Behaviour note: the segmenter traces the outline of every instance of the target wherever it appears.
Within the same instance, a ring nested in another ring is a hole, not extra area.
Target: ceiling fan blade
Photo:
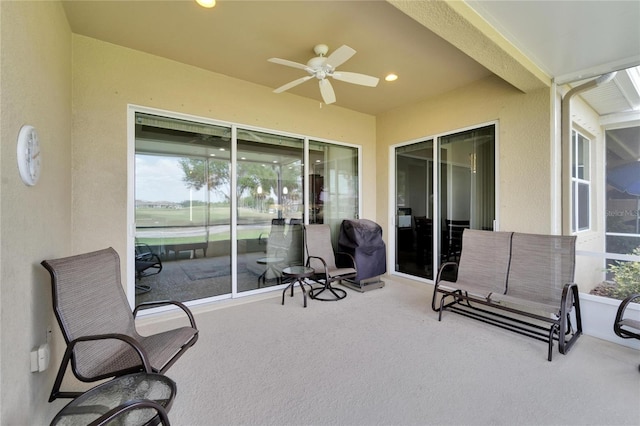
[[[307,65],[288,60],[284,59],[276,58],[271,58],[267,61],[274,63],[291,67],[301,69],[308,71],[310,69]]]
[[[314,77],[312,76],[306,76],[301,78],[300,78],[290,82],[278,88],[273,91],[275,93],[280,93],[305,82]]]
[[[327,57],[325,64],[331,65],[330,66],[335,69],[353,56],[357,52],[347,45],[343,45],[337,49]]]
[[[350,72],[337,72],[337,71],[332,74],[332,77],[338,80],[350,83],[366,86],[372,87],[376,87],[379,81],[379,79],[375,77],[363,74]]]
[[[329,80],[323,79],[319,81],[320,91],[325,104],[333,104],[336,100],[335,93],[333,88]]]

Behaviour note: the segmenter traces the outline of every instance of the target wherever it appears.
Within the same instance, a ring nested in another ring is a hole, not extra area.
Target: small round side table
[[[135,373],[118,377],[94,387],[68,403],[54,418],[51,422],[51,426],[74,425],[105,425],[117,418],[121,424],[132,425],[169,425],[167,414],[171,406],[176,393],[176,385],[174,381],[163,375],[154,373]]]
[[[256,260],[257,263],[261,265],[266,265],[266,269],[258,278],[258,288],[260,288],[261,280],[263,285],[266,285],[266,276],[270,270],[276,278],[278,284],[281,284],[281,277],[277,270],[276,271],[275,265],[282,263],[285,259],[281,257],[264,257]]]
[[[304,285],[308,285],[312,290],[312,286],[304,281],[304,279],[314,275],[315,272],[313,268],[302,266],[291,266],[283,269],[282,272],[285,276],[291,278],[289,285],[283,290],[282,301],[282,305],[284,305],[285,293],[290,287],[291,291],[291,297],[293,297],[294,287],[296,282],[298,282],[303,294],[304,307],[307,308],[307,294],[304,288]]]

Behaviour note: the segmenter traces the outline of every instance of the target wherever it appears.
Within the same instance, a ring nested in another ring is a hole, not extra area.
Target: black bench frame
[[[454,262],[448,262],[441,265],[436,278],[432,302],[432,310],[438,313],[438,321],[442,320],[442,313],[446,310],[533,338],[548,343],[548,361],[552,360],[553,347],[554,341],[558,342],[559,353],[565,354],[570,350],[582,333],[582,324],[578,288],[575,283],[564,283],[562,293],[557,312],[554,316],[536,313],[536,304],[522,298],[512,300],[507,304],[495,299],[491,293],[484,297],[472,294],[465,290],[452,288],[448,289],[441,286],[443,274],[450,271],[457,272],[458,264]],[[506,280],[503,294],[508,295],[508,279]],[[575,330],[571,320],[572,310],[575,317]],[[440,300],[436,301],[439,293],[441,295]],[[447,282],[447,287],[451,286],[452,282]],[[491,232],[489,231],[473,231],[477,232]]]

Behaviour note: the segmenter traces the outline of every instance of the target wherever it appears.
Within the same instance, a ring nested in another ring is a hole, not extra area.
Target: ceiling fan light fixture
[[[216,4],[216,0],[196,0],[197,3],[201,6],[205,8],[213,8]]]
[[[397,75],[393,73],[390,73],[385,77],[385,81],[390,82],[396,81],[398,78],[398,76]]]
[[[352,57],[357,52],[347,45],[343,45],[334,51],[328,56],[324,56],[328,53],[328,46],[323,44],[319,44],[314,47],[314,52],[317,56],[309,60],[306,65],[296,62],[284,59],[276,58],[271,58],[267,61],[274,63],[306,71],[309,75],[297,79],[275,89],[273,93],[281,93],[307,81],[315,77],[319,83],[320,92],[323,102],[328,105],[336,102],[336,98],[334,90],[328,77],[348,83],[371,87],[376,87],[378,83],[379,79],[368,75],[359,73],[338,71],[337,68]]]

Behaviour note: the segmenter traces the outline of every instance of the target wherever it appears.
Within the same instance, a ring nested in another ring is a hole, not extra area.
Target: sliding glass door
[[[221,125],[158,115],[147,109],[132,114],[135,123],[133,127],[135,160],[134,168],[136,272],[136,303],[168,299],[186,302],[214,298],[225,298],[265,291],[283,285],[282,268],[303,264],[303,226],[305,222],[330,224],[336,241],[342,220],[359,216],[359,148],[229,125]],[[156,265],[148,265],[151,258]]]
[[[458,262],[460,256],[463,232],[465,228],[490,230],[494,228],[495,211],[495,125],[490,125],[395,147],[396,213],[395,230],[396,234],[395,271],[432,280],[440,264],[449,261]]]
[[[153,300],[176,299],[176,294],[180,294],[179,301],[188,301],[231,293],[230,197],[231,179],[231,128],[222,127],[146,114],[137,113],[135,131],[135,201],[136,287],[136,303]],[[158,256],[164,266],[156,276],[146,276],[144,253],[150,252]]]
[[[303,167],[304,139],[275,135],[262,132],[238,129],[237,136],[237,250],[238,254],[237,271],[237,292],[243,292],[282,284],[282,269],[287,266],[302,264],[302,224],[304,200]]]
[[[433,140],[427,140],[396,148],[396,159],[395,163],[396,173],[396,247],[395,251],[396,261],[396,271],[429,279],[433,279],[433,263],[434,179],[434,145]]]
[[[337,243],[340,225],[344,219],[357,219],[359,214],[359,184],[358,161],[359,155],[358,148],[316,141],[309,141],[309,188],[310,192],[309,217],[309,224],[329,224],[334,245],[337,249]]]

